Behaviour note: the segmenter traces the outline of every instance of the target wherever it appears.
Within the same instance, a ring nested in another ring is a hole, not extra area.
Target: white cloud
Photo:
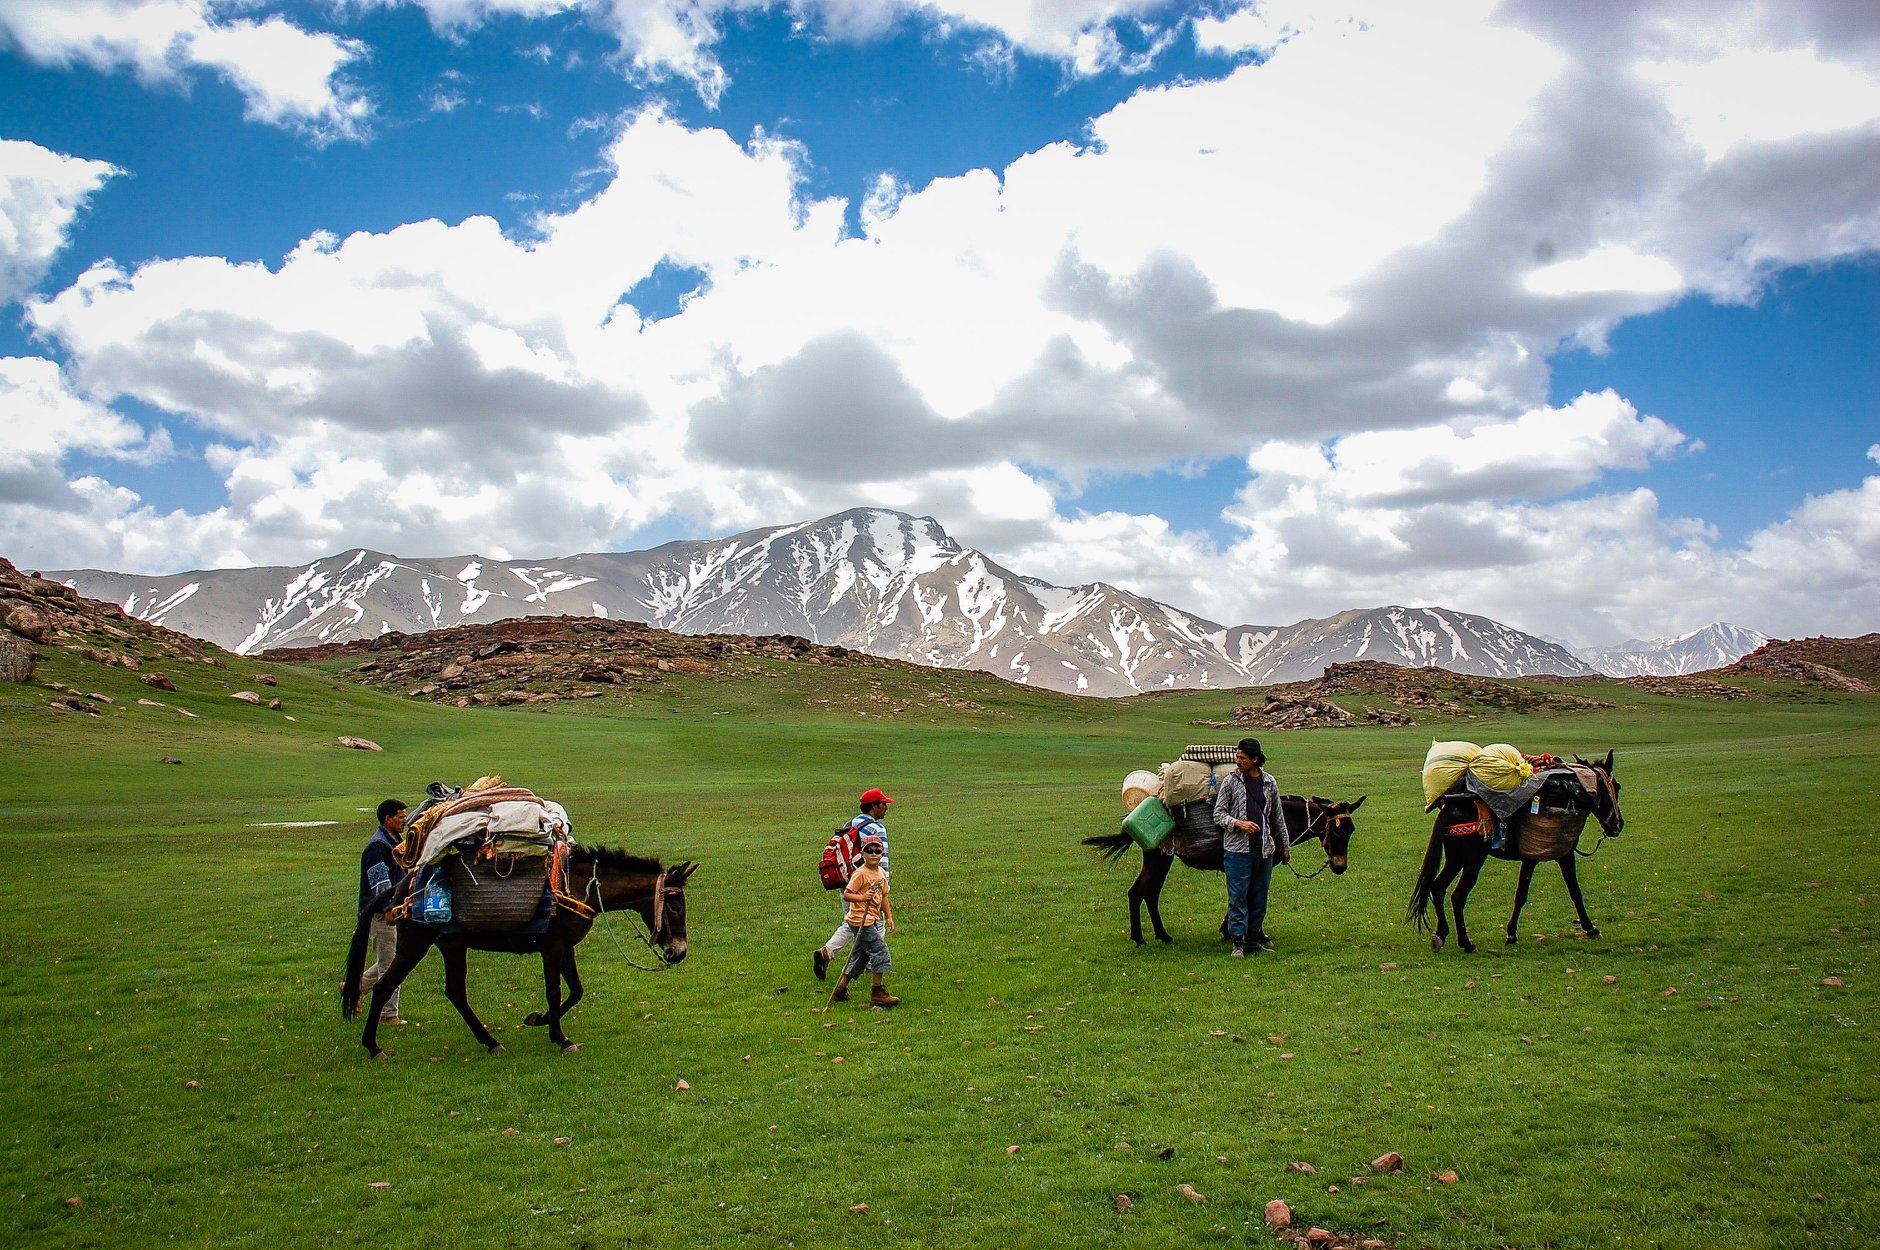
[[[250,119],[299,129],[319,140],[358,137],[371,109],[363,94],[341,76],[345,66],[363,53],[360,44],[328,34],[307,32],[276,15],[259,21],[237,16],[247,7],[203,0],[0,0],[0,28],[31,61],[55,65],[82,63],[103,73],[126,66],[148,83],[176,83],[191,68],[211,69],[241,91]]]
[[[861,42],[880,37],[902,22],[918,21],[941,32],[983,32],[995,42],[974,52],[974,59],[989,65],[1001,64],[1014,49],[1059,62],[1070,75],[1085,76],[1111,70],[1137,74],[1151,67],[1178,37],[1180,21],[1161,25],[1150,18],[1169,7],[1168,0],[858,0],[348,0],[357,5],[417,5],[439,29],[463,29],[501,17],[539,18],[570,11],[584,12],[618,41],[623,62],[635,77],[656,81],[675,77],[690,84],[708,105],[715,105],[730,82],[714,51],[722,40],[727,19],[756,11],[784,9],[802,26],[830,38]],[[1114,23],[1129,22],[1143,47],[1132,50],[1117,34]]]
[[[95,270],[28,311],[88,395],[140,399],[214,434],[230,501],[219,511],[144,527],[180,542],[160,564],[187,567],[235,544],[255,559],[300,560],[358,541],[394,550],[539,554],[616,545],[657,520],[717,532],[871,503],[928,513],[1023,571],[1075,582],[1104,576],[1223,621],[1281,622],[1367,602],[1433,600],[1584,640],[1674,632],[1716,616],[1780,633],[1784,588],[1872,573],[1873,483],[1796,504],[1792,518],[1726,550],[1699,518],[1664,517],[1646,481],[1659,460],[1700,450],[1701,425],[1676,429],[1609,392],[1548,406],[1548,354],[1693,293],[1750,299],[1772,270],[1880,248],[1880,131],[1843,108],[1777,134],[1761,118],[1723,122],[1725,143],[1694,140],[1677,78],[1640,69],[1801,46],[1791,27],[1721,46],[1709,27],[1680,39],[1675,5],[1620,40],[1549,5],[1376,5],[1342,18],[1323,5],[1259,9],[1264,27],[1208,37],[1265,55],[1213,81],[1148,89],[1091,122],[1090,138],[923,185],[860,185],[862,234],[847,234],[844,203],[807,198],[801,171],[816,155],[758,134],[743,142],[648,112],[630,120],[610,148],[604,187],[514,236],[484,217],[309,240],[272,267],[202,256]],[[1249,476],[1221,545],[1152,516],[1077,512],[1084,481],[1221,458],[1245,459]],[[635,306],[635,287],[661,267],[699,274],[699,288],[668,316]],[[1026,8],[1026,39],[1121,14],[1121,5]],[[646,6],[698,49],[725,5]],[[435,20],[465,23],[554,5],[433,4]],[[801,10],[857,34],[889,10],[858,3]],[[1876,66],[1809,41],[1810,55],[1874,82]],[[99,486],[85,488],[109,517],[149,519]],[[927,16],[980,20],[962,4]]]
[[[76,216],[89,198],[106,180],[123,172],[109,163],[64,155],[25,141],[0,139],[0,304],[21,298],[42,279],[53,258],[63,249]]]

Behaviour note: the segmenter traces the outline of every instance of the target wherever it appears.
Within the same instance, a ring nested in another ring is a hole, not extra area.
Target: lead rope
[[[1330,852],[1326,852],[1325,862],[1311,874],[1302,874],[1292,864],[1290,858],[1283,861],[1296,878],[1302,880],[1310,880],[1322,874],[1331,863]],[[1313,823],[1322,818],[1329,821],[1329,815],[1322,810],[1317,818],[1311,814],[1312,806],[1308,803],[1308,821],[1300,841],[1312,836]],[[1324,849],[1324,835],[1320,834],[1319,840],[1322,850]]]
[[[607,929],[625,963],[636,970],[652,972],[665,972],[671,967],[659,953],[654,941],[657,935],[656,930],[645,932],[645,921],[635,912],[629,909],[625,914],[632,916],[635,923],[633,933],[656,958],[652,966],[639,964],[611,925]],[[607,915],[598,882],[598,870],[592,870],[588,886],[583,894],[583,900],[592,895],[597,918]],[[656,921],[662,911],[664,885],[662,877],[655,879],[654,902]]]
[[[1608,826],[1606,821],[1601,819],[1601,834],[1591,851],[1581,851],[1576,841],[1573,847],[1574,854],[1582,858],[1589,858],[1596,854],[1605,841],[1609,839]],[[1600,769],[1594,768],[1594,772],[1598,786],[1603,790],[1611,781]],[[1616,815],[1617,809],[1616,795],[1613,801],[1613,808]]]

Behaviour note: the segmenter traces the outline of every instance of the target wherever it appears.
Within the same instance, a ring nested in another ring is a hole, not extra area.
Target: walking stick
[[[869,918],[875,902],[875,898],[872,894],[865,904],[862,922],[857,928],[856,944],[858,948],[861,940],[861,931],[866,929],[870,922]],[[843,985],[842,974],[839,974],[836,987],[832,987],[829,997],[817,1013],[825,1013],[833,1004],[835,993]]]

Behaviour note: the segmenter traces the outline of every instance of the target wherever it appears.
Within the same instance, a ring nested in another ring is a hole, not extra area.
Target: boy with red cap
[[[887,847],[887,831],[883,822],[887,806],[895,801],[879,788],[870,788],[859,797],[859,813],[850,819],[847,828],[859,844],[872,839],[879,841],[882,847],[879,868],[885,879],[890,868]],[[828,940],[811,954],[813,973],[819,980],[826,979],[828,965],[857,937],[858,927],[849,923],[846,904],[844,917]]]

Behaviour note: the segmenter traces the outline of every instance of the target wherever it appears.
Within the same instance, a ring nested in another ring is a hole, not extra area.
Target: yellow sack
[[[1502,743],[1486,746],[1470,767],[1470,771],[1487,786],[1500,791],[1513,791],[1532,776],[1533,770],[1519,751],[1509,744]]]
[[[1422,778],[1427,807],[1448,791],[1471,766],[1481,754],[1482,749],[1475,744],[1463,741],[1433,741],[1422,768]]]

